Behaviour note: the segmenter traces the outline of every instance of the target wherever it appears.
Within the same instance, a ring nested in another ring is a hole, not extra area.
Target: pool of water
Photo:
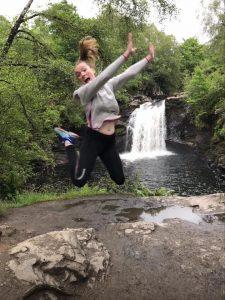
[[[197,214],[193,211],[193,208],[189,207],[173,206],[169,207],[165,207],[161,206],[162,207],[145,210],[141,208],[131,208],[123,209],[119,214],[118,212],[117,217],[124,217],[126,218],[130,221],[136,221],[155,222],[160,223],[167,219],[172,219],[176,218],[198,224],[204,220]]]
[[[200,216],[193,212],[193,208],[189,207],[171,206],[173,207],[168,207],[155,214],[153,214],[150,212],[146,211],[141,214],[140,217],[141,220],[149,222],[162,222],[167,219],[176,218],[177,218],[188,221],[193,223],[198,224],[203,220]]]
[[[167,150],[173,153],[173,155],[164,155],[134,160],[123,160],[125,173],[130,175],[138,174],[141,181],[150,188],[157,188],[164,187],[168,189],[173,190],[180,195],[194,195],[209,194],[219,192],[225,192],[225,182],[216,175],[208,166],[206,162],[189,147],[175,143],[167,143]]]
[[[171,153],[160,153],[160,155],[150,155],[144,158],[135,160],[123,160],[124,172],[126,178],[130,178],[135,177],[137,173],[141,182],[146,186],[152,189],[164,187],[170,190],[174,190],[176,194],[185,196],[194,195],[210,194],[220,192],[225,192],[225,182],[220,179],[215,172],[214,172],[208,167],[206,162],[189,147],[174,143],[167,144],[167,149]],[[67,165],[59,165],[53,177],[45,174],[37,176],[36,180],[32,184],[38,189],[46,186],[54,188],[57,191],[64,191],[70,186],[72,186],[69,176],[68,167]],[[105,168],[101,162],[98,159],[89,182],[98,182],[103,176],[108,176]]]

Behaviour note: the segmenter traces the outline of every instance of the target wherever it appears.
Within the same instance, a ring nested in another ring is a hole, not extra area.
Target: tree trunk
[[[4,46],[1,54],[0,55],[0,62],[1,64],[4,60],[13,42],[13,41],[17,34],[20,26],[24,21],[24,17],[29,9],[33,1],[34,0],[29,0],[27,4],[24,8],[11,30],[7,40]]]

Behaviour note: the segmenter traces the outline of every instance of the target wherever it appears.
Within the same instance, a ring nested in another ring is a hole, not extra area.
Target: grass
[[[87,185],[83,186],[85,187],[79,189],[77,188],[72,188],[67,191],[63,193],[49,192],[27,192],[20,194],[19,194],[12,200],[10,200],[0,201],[0,214],[3,214],[7,209],[12,208],[16,208],[25,206],[40,202],[49,201],[65,200],[83,197],[101,195],[108,194],[107,190],[103,188],[95,187],[90,187]]]
[[[116,185],[109,177],[104,177],[98,181],[98,186],[91,186],[85,185],[84,187],[80,188],[73,187],[62,193],[49,191],[41,192],[28,191],[17,195],[12,199],[8,200],[0,201],[0,214],[4,214],[5,211],[10,208],[17,208],[29,205],[40,202],[49,201],[67,200],[82,197],[101,195],[112,194],[118,193],[119,194],[128,194],[140,197],[159,196],[166,196],[171,195],[174,193],[164,188],[160,188],[152,190],[144,186],[140,181],[138,177],[134,178],[130,178],[126,180],[125,184],[121,186]]]

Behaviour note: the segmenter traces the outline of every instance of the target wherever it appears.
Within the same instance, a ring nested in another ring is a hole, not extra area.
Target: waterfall
[[[167,151],[165,142],[166,136],[166,129],[165,106],[165,100],[164,100],[154,103],[148,102],[143,104],[132,113],[130,117],[127,129],[126,146],[126,152],[131,140],[131,148],[130,152],[124,153],[121,157],[125,159],[131,160],[138,159],[145,157],[149,157],[154,158],[158,156],[166,155],[170,155],[172,152]]]

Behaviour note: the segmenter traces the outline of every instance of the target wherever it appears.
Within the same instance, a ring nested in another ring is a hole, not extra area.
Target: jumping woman
[[[106,167],[112,180],[119,185],[123,184],[125,180],[121,160],[115,146],[115,125],[120,117],[119,112],[119,107],[114,93],[125,84],[129,80],[133,78],[150,62],[154,59],[154,46],[150,44],[148,47],[148,53],[146,57],[131,66],[124,72],[117,76],[113,77],[119,69],[136,50],[133,46],[132,35],[133,34],[129,33],[127,47],[126,51],[103,71],[97,76],[95,76],[95,62],[98,56],[98,45],[95,39],[89,37],[85,38],[80,41],[80,57],[75,67],[75,74],[77,78],[81,83],[81,87],[74,91],[73,96],[75,100],[79,100],[85,110],[87,122],[87,127],[85,135],[80,148],[80,152],[76,152],[74,145],[78,136],[74,133],[66,131],[59,127],[55,128],[55,132],[59,135],[60,139],[64,142],[65,148],[69,162],[71,179],[74,185],[80,187],[84,186],[90,176],[95,164],[96,159],[98,155]]]

